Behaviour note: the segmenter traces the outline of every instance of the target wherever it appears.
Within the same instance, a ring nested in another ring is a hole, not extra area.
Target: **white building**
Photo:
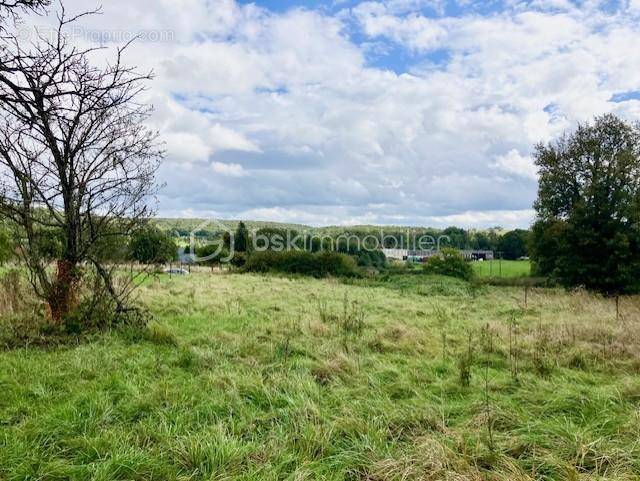
[[[436,250],[420,250],[398,249],[381,249],[387,259],[391,259],[403,261],[424,262],[431,257],[437,256],[440,252]],[[481,260],[493,260],[495,257],[493,251],[483,250],[461,250],[461,254],[465,259],[470,261]]]

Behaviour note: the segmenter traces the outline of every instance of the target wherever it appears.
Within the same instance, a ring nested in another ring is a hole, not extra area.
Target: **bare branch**
[[[99,247],[107,237],[125,235],[154,212],[148,202],[156,193],[155,175],[163,154],[157,134],[144,125],[152,110],[138,100],[152,75],[124,65],[122,59],[127,47],[116,50],[114,63],[101,68],[92,65],[88,58],[93,48],[81,50],[70,44],[64,33],[69,24],[94,11],[67,18],[63,9],[59,14],[56,39],[42,38],[26,48],[10,35],[0,39],[0,213],[12,220],[25,231],[24,257],[38,291],[52,306],[63,310],[69,306],[54,297],[66,294],[78,279],[77,267],[86,264],[94,265],[99,276],[104,278],[111,271],[100,266]],[[51,278],[43,264],[39,243],[44,232],[52,228],[61,233],[62,241],[57,277]],[[104,282],[110,294],[114,294],[113,282]]]

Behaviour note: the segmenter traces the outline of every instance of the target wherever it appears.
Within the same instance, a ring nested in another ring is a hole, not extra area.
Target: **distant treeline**
[[[395,248],[425,250],[449,247],[464,250],[489,250],[498,253],[505,259],[517,259],[528,256],[529,231],[520,229],[508,231],[498,228],[483,230],[467,230],[456,227],[442,229],[362,226],[358,227],[295,228],[287,226],[270,226],[251,229],[247,222],[249,249],[264,250],[287,250],[287,246],[314,252],[322,250],[333,250],[354,255],[359,251],[381,248],[391,249]],[[219,229],[195,231],[194,235],[199,242],[204,243],[224,237],[229,242],[229,233]],[[192,236],[190,231],[173,229],[171,234],[177,237],[186,238]]]

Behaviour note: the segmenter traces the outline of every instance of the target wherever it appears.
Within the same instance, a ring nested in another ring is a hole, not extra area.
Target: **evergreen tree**
[[[234,238],[234,250],[237,252],[248,252],[250,243],[249,232],[245,224],[241,221],[238,225]]]

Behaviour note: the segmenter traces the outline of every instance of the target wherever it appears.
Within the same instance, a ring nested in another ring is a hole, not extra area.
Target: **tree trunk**
[[[76,291],[79,281],[79,277],[76,264],[67,260],[59,260],[57,263],[57,269],[56,278],[47,300],[53,321],[58,324],[76,307],[77,301]]]

